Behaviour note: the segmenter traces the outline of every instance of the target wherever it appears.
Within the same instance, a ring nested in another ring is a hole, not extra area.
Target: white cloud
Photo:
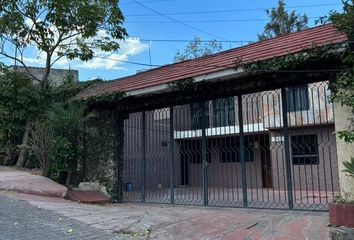
[[[135,56],[147,50],[148,48],[148,44],[141,43],[138,38],[129,38],[124,41],[119,41],[120,47],[117,53],[111,53],[105,52],[98,50],[95,51],[95,58],[87,62],[82,62],[73,66],[77,68],[90,69],[104,69],[108,70],[113,69],[115,70],[120,69],[127,69],[120,66],[124,63],[120,61],[128,61],[130,57]]]
[[[144,52],[148,49],[149,45],[143,43],[137,38],[129,38],[124,41],[118,39],[117,41],[120,45],[120,49],[116,52],[105,52],[95,48],[95,56],[91,61],[83,62],[78,60],[70,61],[64,57],[55,63],[54,67],[66,67],[70,66],[79,69],[92,69],[96,70],[100,69],[111,70],[125,70],[126,68],[120,66],[124,63],[120,61],[128,61],[130,57],[132,57]],[[46,57],[44,52],[31,56],[27,56],[23,58],[24,62],[29,65],[44,66]],[[100,30],[97,35],[97,37],[106,37],[107,35],[105,31]],[[32,21],[26,21],[26,24],[32,25]],[[52,58],[56,60],[57,56],[55,52]],[[56,30],[54,26],[52,30],[56,35]],[[71,39],[68,39],[67,42],[71,42]],[[37,48],[34,50],[38,52]]]

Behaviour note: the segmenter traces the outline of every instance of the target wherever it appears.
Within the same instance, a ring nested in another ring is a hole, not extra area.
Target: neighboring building
[[[82,94],[83,98],[120,91],[124,91],[129,100],[118,106],[131,114],[125,121],[124,170],[124,183],[128,186],[124,196],[126,201],[249,207],[313,209],[323,210],[340,190],[338,167],[339,152],[336,147],[334,106],[329,100],[330,92],[328,86],[335,76],[316,69],[306,69],[310,74],[304,73],[296,78],[290,78],[291,70],[278,78],[264,72],[249,74],[235,63],[239,61],[261,61],[298,52],[311,47],[346,43],[347,37],[339,32],[329,24],[263,41],[200,58],[169,65],[116,80],[104,83]],[[207,90],[194,90],[189,93],[173,89],[170,83],[191,78],[205,84]],[[325,70],[336,68],[328,62],[319,62],[318,66]]]
[[[57,86],[64,82],[66,79],[71,78],[75,81],[79,81],[79,74],[78,70],[74,70],[70,69],[69,70],[52,68],[49,75],[49,81],[53,84]],[[33,75],[39,79],[41,79],[43,75],[45,70],[44,68],[36,67],[27,67],[32,75]],[[27,70],[22,66],[12,66],[12,67],[15,71],[20,72],[27,74]]]

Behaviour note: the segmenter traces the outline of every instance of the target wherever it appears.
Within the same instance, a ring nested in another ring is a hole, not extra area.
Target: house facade
[[[250,62],[265,61],[290,54],[301,54],[306,49],[337,44],[345,44],[348,38],[336,30],[333,25],[324,25],[204,57],[165,66],[102,84],[84,93],[81,97],[85,98],[122,91],[126,98],[114,107],[128,116],[124,121],[124,152],[123,183],[125,187],[123,195],[125,201],[221,206],[292,209],[326,210],[329,203],[340,190],[338,164],[337,140],[334,134],[336,128],[335,107],[329,99],[330,94],[329,85],[335,78],[335,74],[328,70],[338,60],[334,59],[319,59],[317,66],[303,66],[295,71],[278,72],[274,71],[248,72],[235,63],[241,61]],[[174,84],[192,78],[194,86],[190,89],[175,89]]]
[[[208,187],[212,193],[210,197],[218,205],[227,202],[242,202],[242,188],[244,183],[242,177],[242,159],[245,165],[244,172],[246,184],[250,196],[260,199],[276,203],[281,207],[281,202],[286,202],[287,178],[286,163],[284,151],[284,138],[281,94],[280,89],[249,94],[240,97],[231,97],[212,100],[205,102],[205,111],[206,159],[208,166]],[[323,204],[333,198],[339,191],[339,186],[333,106],[329,99],[328,81],[324,81],[286,88],[287,107],[292,183],[292,189],[299,206]],[[145,112],[145,148],[146,162],[144,174],[149,180],[144,183],[141,178],[143,174],[139,167],[141,163],[143,142],[140,136],[144,128],[141,124],[143,119],[142,113],[132,115],[126,120],[125,151],[125,175],[124,182],[132,185],[134,189],[142,189],[142,183],[151,195],[151,202],[160,193],[157,201],[168,202],[170,182],[169,157],[171,108],[165,108]],[[175,200],[183,202],[193,196],[192,201],[201,202],[203,181],[202,130],[202,110],[199,102],[174,107],[173,126],[174,169],[173,184],[177,196]],[[241,158],[241,141],[239,111],[239,102],[241,98],[242,104],[244,147],[243,158]],[[140,191],[136,197],[134,191],[126,194],[136,200],[140,200]],[[182,199],[177,199],[179,193]]]

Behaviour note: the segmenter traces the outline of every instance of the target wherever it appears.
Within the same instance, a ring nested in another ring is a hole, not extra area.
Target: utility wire
[[[218,10],[202,11],[182,12],[178,12],[164,13],[167,15],[191,15],[200,14],[219,13],[238,12],[242,12],[259,11],[263,11],[273,8],[271,7],[269,8],[259,8],[239,9],[234,9]],[[322,4],[306,5],[290,6],[286,9],[303,8],[321,7],[328,6],[338,6],[343,4],[341,3],[333,3],[329,4]],[[133,17],[148,16],[152,16],[161,15],[156,13],[154,14],[129,14],[124,16],[129,17]]]
[[[171,2],[176,0],[151,0],[149,1],[143,1],[140,3],[150,3],[165,2]],[[125,5],[134,4],[136,3],[130,2],[120,2],[119,4]]]
[[[139,39],[140,41],[145,42],[174,42],[181,43],[190,42],[194,40],[178,39]],[[256,42],[253,40],[219,40],[212,39],[208,40],[197,40],[201,42],[205,42],[216,41],[222,43],[249,43]]]
[[[269,18],[261,18],[257,19],[223,19],[215,20],[211,19],[205,20],[184,20],[183,23],[216,23],[235,22],[249,22],[264,21],[268,21],[271,19]],[[150,23],[148,24],[155,23],[176,23],[173,21],[126,21],[125,23],[133,24],[136,23]],[[307,18],[310,19],[317,19],[320,17],[313,17],[311,18]]]
[[[222,40],[228,40],[224,38],[211,33],[207,32],[196,27],[190,25],[179,20],[169,16],[156,10],[141,3],[134,0],[130,0],[133,2],[153,12],[157,14],[165,17],[175,22],[185,26],[189,28],[197,31],[208,35]]]
[[[224,65],[209,64],[205,64],[195,65],[196,64],[186,65],[182,66],[177,64],[163,65],[152,65],[143,63],[128,61],[120,60],[112,58],[99,56],[95,56],[94,58],[106,59],[119,62],[136,65],[142,66],[153,67],[161,67],[168,66],[174,68],[187,68],[206,67],[217,68],[228,67]],[[349,70],[346,68],[338,68],[334,69],[326,69],[308,70],[304,69],[296,70],[283,70],[263,69],[255,69],[250,72],[262,72],[283,73],[302,73],[323,72],[339,72],[345,70]]]

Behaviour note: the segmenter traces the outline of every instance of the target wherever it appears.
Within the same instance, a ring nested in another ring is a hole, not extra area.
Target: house
[[[57,86],[58,85],[62,84],[67,78],[72,78],[76,83],[79,79],[79,74],[78,70],[76,70],[68,69],[70,70],[62,69],[51,68],[49,76],[49,80],[52,84]],[[27,67],[28,71],[34,76],[39,79],[41,79],[44,74],[45,68],[35,67]],[[28,73],[25,67],[21,66],[11,66],[14,71],[26,74]]]
[[[123,180],[126,185],[124,200],[129,201],[201,205],[247,207],[305,209],[324,210],[336,194],[340,191],[338,165],[339,155],[343,153],[337,151],[335,106],[329,99],[329,82],[335,79],[336,68],[335,63],[338,59],[319,59],[316,64],[299,69],[284,71],[266,71],[247,72],[238,62],[269,61],[274,58],[300,53],[307,49],[346,43],[348,38],[339,32],[331,23],[255,43],[208,56],[169,65],[101,84],[81,94],[82,99],[117,92],[124,92],[126,97],[115,108],[130,115],[124,122],[124,161]],[[190,79],[198,86],[184,89],[174,87],[178,82],[187,84]]]

